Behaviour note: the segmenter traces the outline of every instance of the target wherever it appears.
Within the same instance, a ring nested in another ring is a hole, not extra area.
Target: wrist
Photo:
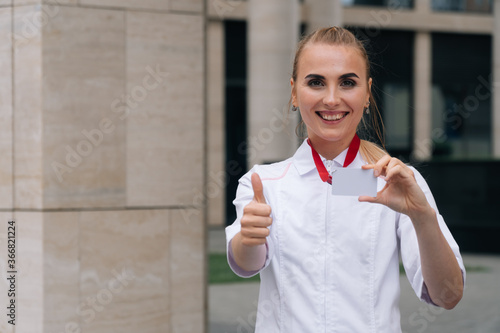
[[[250,272],[255,271],[261,269],[264,265],[266,260],[267,254],[267,241],[262,244],[252,245],[245,245],[241,240],[241,235],[239,232],[231,241],[231,249],[232,255],[236,263],[239,267],[245,271]]]
[[[408,216],[409,216],[414,225],[420,225],[424,223],[427,223],[432,222],[436,220],[436,211],[429,205],[427,206],[417,210],[412,211]]]

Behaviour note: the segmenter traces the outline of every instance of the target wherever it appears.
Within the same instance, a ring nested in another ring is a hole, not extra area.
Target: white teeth
[[[346,113],[340,113],[332,115],[325,114],[321,114],[320,112],[320,116],[324,119],[329,121],[333,121],[338,120],[342,118],[348,114]]]

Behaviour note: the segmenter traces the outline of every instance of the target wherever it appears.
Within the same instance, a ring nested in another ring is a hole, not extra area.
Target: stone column
[[[427,14],[431,12],[431,0],[421,0],[417,1],[414,1],[414,9],[417,13],[422,14]]]
[[[13,69],[12,54],[12,8],[3,6],[0,10],[0,43],[0,147],[0,154],[2,158],[0,165],[0,253],[0,298],[2,301],[2,310],[4,309],[0,323],[0,332],[10,333],[14,333],[16,326],[9,324],[8,321],[12,319],[6,315],[11,311],[5,308],[10,305],[9,302],[8,291],[10,288],[10,283],[7,279],[7,270],[11,270],[7,264],[7,254],[8,221],[14,217],[11,211],[13,204],[13,179],[12,175],[13,161],[13,152],[12,148],[13,140],[13,96],[12,73]],[[34,318],[36,321],[40,318]]]
[[[324,27],[335,26],[342,26],[343,18],[342,14],[343,8],[341,0],[306,0],[307,10],[307,27],[308,33],[318,28]]]
[[[417,32],[415,36],[414,59],[414,108],[414,145],[412,154],[412,158],[419,160],[427,160],[431,158],[432,152],[432,140],[431,136],[432,118],[431,90],[432,86],[431,57],[431,35],[427,32]]]
[[[297,138],[295,134],[296,120],[291,117],[287,107],[290,96],[290,80],[294,51],[298,38],[298,0],[280,0],[273,1],[263,0],[250,0],[248,7],[248,63],[249,67],[248,112],[248,139],[246,147],[249,167],[257,163],[271,162],[285,159],[293,154],[297,147]]]
[[[7,265],[7,220],[14,219],[16,223],[16,333],[87,332],[203,332],[205,328],[204,165],[204,63],[205,51],[204,6],[202,0],[139,1],[91,0],[50,1],[50,4],[45,1],[0,1],[0,150],[3,159],[0,165],[0,269],[0,299],[6,300],[8,285],[4,277]],[[0,332],[14,332],[14,326],[6,324],[4,310],[0,324]]]
[[[207,28],[207,106],[207,147],[207,219],[209,225],[214,225],[221,226],[225,225],[225,177],[226,173],[225,162],[225,129],[224,76],[225,72],[224,67],[225,63],[224,28],[224,22],[220,20],[208,21]]]
[[[500,158],[500,0],[495,0],[493,5],[494,15],[493,47],[493,75],[492,90],[493,94],[492,113],[492,142],[493,158]]]

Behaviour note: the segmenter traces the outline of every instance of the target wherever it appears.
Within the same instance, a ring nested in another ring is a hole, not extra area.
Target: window
[[[342,0],[342,4],[345,6],[381,6],[395,8],[413,8],[413,0]]]
[[[383,119],[385,128],[385,141],[388,152],[393,156],[408,160],[412,147],[412,111],[411,107],[413,96],[412,86],[413,76],[413,55],[414,33],[405,31],[380,30],[375,37],[366,38],[373,35],[363,29],[354,29],[354,33],[362,40],[369,40],[367,48],[371,62],[373,82],[372,91]]]
[[[228,20],[224,22],[225,28],[225,57],[226,61],[225,74],[226,87],[225,85],[226,107],[225,117],[226,123],[225,127],[226,141],[226,173],[228,176],[226,190],[226,222],[228,225],[234,222],[236,214],[232,201],[235,197],[237,187],[239,178],[245,174],[247,170],[247,157],[244,149],[240,149],[247,139],[246,123],[247,111],[247,50],[246,46],[247,24],[243,21],[230,21]]]
[[[492,13],[492,9],[493,1],[491,0],[432,0],[431,6],[434,11],[450,11],[469,12]]]
[[[491,36],[435,33],[432,37],[432,68],[432,105],[433,123],[434,157],[440,157],[465,159],[490,157],[491,151],[491,92],[490,87],[491,59]]]

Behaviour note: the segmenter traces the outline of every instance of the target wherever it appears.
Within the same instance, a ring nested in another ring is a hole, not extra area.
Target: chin
[[[326,141],[335,142],[340,141],[346,137],[346,133],[345,132],[335,131],[336,132],[328,131],[330,132],[323,133],[318,137],[321,138],[321,139]]]

